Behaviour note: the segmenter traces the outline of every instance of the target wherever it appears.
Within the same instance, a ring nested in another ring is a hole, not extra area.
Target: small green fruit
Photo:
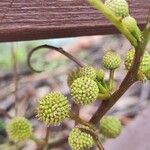
[[[40,120],[44,122],[48,125],[57,125],[61,123],[65,118],[69,117],[70,110],[71,110],[70,106],[66,97],[60,93],[56,92],[52,92],[40,99],[39,103],[38,101],[37,110],[37,116],[39,119]]]
[[[22,141],[23,141],[30,138],[32,134],[32,126],[31,124],[26,118],[22,117],[16,117],[12,119],[8,124],[6,128],[7,128],[7,132],[10,139],[17,142]]]
[[[137,24],[137,22],[133,17],[129,16],[128,16],[122,19],[122,21],[123,25],[126,26],[126,27],[131,33],[138,41],[141,41],[142,35],[142,34]]]
[[[96,72],[97,77],[98,81],[102,81],[104,78],[104,76],[105,74],[103,69],[97,69]]]
[[[105,3],[105,4],[110,10],[114,12],[116,16],[120,17],[124,17],[128,16],[129,12],[128,3],[127,4],[126,0],[106,0]]]
[[[121,130],[121,124],[119,120],[120,119],[115,118],[117,117],[110,116],[106,116],[108,117],[103,117],[100,122],[100,131],[105,137],[110,138],[115,138],[120,134]]]
[[[112,51],[107,51],[104,55],[102,59],[103,66],[108,69],[112,70],[116,69],[120,66],[121,62],[121,58],[120,57],[116,52]]]
[[[90,78],[94,80],[96,79],[96,69],[94,67],[90,66],[84,66],[84,67],[76,69],[77,70],[74,70],[69,74],[68,79],[67,81],[69,86],[71,86],[71,85],[75,79],[82,77],[86,77]]]
[[[91,79],[86,77],[80,77],[82,78],[77,78],[72,84],[70,88],[71,96],[72,96],[74,101],[78,104],[83,105],[91,104],[94,100],[95,101],[98,96],[99,90],[97,83]]]
[[[146,50],[145,53],[144,53],[142,61],[140,65],[139,71],[145,74],[145,72],[147,72],[150,68],[150,55]],[[135,55],[135,51],[136,50],[132,49],[128,51],[125,57],[125,66],[127,70],[129,70],[133,62],[133,60]]]
[[[92,146],[93,148],[94,142],[94,141],[91,135],[80,130],[80,129],[76,127],[73,129],[72,130],[69,135],[68,142],[70,146],[73,150],[86,150],[91,148]]]

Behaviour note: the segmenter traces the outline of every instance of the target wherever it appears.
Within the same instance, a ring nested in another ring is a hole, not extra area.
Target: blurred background
[[[40,97],[53,90],[61,92],[70,98],[69,90],[67,86],[67,76],[68,72],[77,66],[75,64],[57,52],[44,49],[35,52],[32,58],[32,63],[35,69],[39,70],[44,69],[43,73],[35,73],[31,71],[27,65],[27,55],[30,50],[39,45],[44,44],[49,44],[58,47],[62,47],[81,61],[86,64],[92,65],[98,68],[102,68],[101,63],[101,59],[105,51],[111,49],[115,50],[121,55],[122,61],[121,67],[116,72],[115,77],[116,85],[120,84],[126,73],[124,65],[124,58],[125,54],[131,47],[127,40],[120,35],[97,36],[93,36],[72,38],[56,39],[34,41],[7,43],[1,43],[0,46],[0,150],[8,150],[14,147],[9,143],[10,147],[6,147],[6,141],[7,137],[5,129],[5,125],[9,120],[9,116],[6,116],[4,110],[13,117],[15,114],[15,102],[17,101],[18,110],[20,115],[27,117],[32,122],[34,129],[34,134],[39,138],[45,138],[45,125],[37,120],[35,117],[35,109],[36,103]],[[120,136],[116,139],[110,140],[102,138],[106,150],[150,150],[150,116],[149,118],[150,110],[150,83],[148,80],[145,84],[138,83],[131,87],[126,93],[108,113],[118,116],[123,125],[123,130]],[[73,126],[73,122],[67,119],[64,123],[57,127],[50,127],[50,143],[57,140],[62,139],[62,143],[66,143],[66,138],[68,133]],[[89,120],[92,115],[95,111],[99,102],[95,102],[94,104],[81,108],[80,115],[83,119]],[[27,141],[25,145],[22,149],[25,150],[37,150],[36,144],[32,141]],[[52,146],[48,149],[57,150],[71,150],[67,144],[58,144],[57,148]],[[105,78],[108,79],[108,71],[105,69]],[[150,43],[147,50],[150,50]]]

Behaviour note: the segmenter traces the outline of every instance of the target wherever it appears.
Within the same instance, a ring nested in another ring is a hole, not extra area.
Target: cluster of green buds
[[[82,106],[86,105],[91,104],[95,101],[102,96],[110,96],[111,90],[109,89],[109,85],[105,79],[105,74],[104,69],[100,68],[96,68],[92,66],[87,65],[76,69],[71,71],[68,76],[67,82],[70,90],[70,95],[72,96],[72,100],[77,104]],[[71,107],[69,103],[69,100],[62,94],[58,92],[50,92],[50,93],[46,95],[41,98],[40,99],[37,104],[37,118],[44,123],[49,126],[50,125],[58,125],[64,121],[64,119],[68,118],[72,118],[71,116],[72,112],[71,111]],[[70,132],[68,142],[70,146],[73,150],[81,150],[88,149],[92,147],[94,143],[93,137],[90,134],[83,131],[77,126]],[[120,57],[116,52],[112,51],[107,51],[104,55],[102,60],[102,64],[104,68],[115,71],[120,65],[121,61]]]
[[[141,37],[142,35],[140,30],[135,19],[129,14],[129,8],[128,4],[126,0],[105,0],[105,4],[115,15],[121,19],[122,23],[129,31],[138,41],[141,41]]]
[[[140,65],[138,72],[137,79],[141,81],[150,80],[150,75],[149,77],[150,73],[150,55],[148,51],[145,51],[142,59]],[[130,49],[127,53],[125,57],[125,67],[128,71],[131,67],[134,59],[135,54],[135,50],[134,49]]]
[[[114,91],[114,86],[113,86],[115,70],[119,68],[121,64],[121,57],[116,51],[112,50],[108,50],[103,55],[101,64],[104,68],[97,68],[89,65],[81,67],[71,71],[68,76],[67,81],[71,96],[73,101],[78,105],[82,106],[91,104],[98,99],[103,100],[108,100]],[[67,118],[73,119],[73,115],[69,101],[66,96],[61,93],[57,92],[51,92],[38,100],[36,110],[37,115],[36,116],[40,121],[45,123],[47,126],[54,125],[58,125],[63,122]],[[142,38],[142,34],[139,28],[138,28],[136,20],[129,14],[129,9],[128,4],[126,0],[105,0],[105,4],[110,10],[119,20],[126,30],[130,32],[137,41],[140,42]],[[11,119],[6,128],[6,130],[10,139],[16,142],[21,142],[31,138],[33,138],[32,131],[32,126],[30,122],[26,118],[22,117],[15,117]],[[90,124],[87,123],[89,126],[85,126],[81,128],[79,126],[75,126],[71,131],[68,138],[68,142],[70,146],[73,150],[86,150],[92,148],[95,142],[95,140],[91,134],[82,130],[83,128],[86,130],[91,130],[90,128]],[[116,138],[121,132],[122,127],[120,121],[116,117],[110,116],[105,116],[100,120],[99,127],[99,134],[101,134],[108,138]],[[150,80],[150,55],[146,50],[143,57],[143,58],[139,67],[137,79],[142,81],[146,79]],[[135,50],[131,48],[128,52],[125,57],[124,63],[127,70],[131,68],[134,58],[135,54]],[[107,81],[105,77],[105,70],[109,70],[109,80]],[[0,122],[0,129],[3,130],[3,126]]]

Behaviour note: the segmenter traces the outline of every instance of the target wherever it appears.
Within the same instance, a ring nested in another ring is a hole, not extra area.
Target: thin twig
[[[17,60],[16,56],[15,43],[12,43],[11,46],[11,50],[13,62],[13,77],[15,89],[14,88],[15,102],[15,106],[16,116],[18,112],[18,97],[17,93],[18,87],[18,81],[17,66]]]
[[[68,139],[68,136],[66,136],[64,137],[59,139],[55,141],[48,144],[48,149],[57,148],[55,147],[60,147],[61,145],[61,148],[63,144],[67,143]]]
[[[50,132],[50,128],[48,126],[46,129],[45,141],[44,139],[45,145],[44,143],[45,147],[44,145],[45,149],[46,150],[48,149],[49,136]]]
[[[41,45],[37,47],[36,47],[30,51],[28,55],[27,60],[28,65],[31,70],[38,73],[44,71],[42,70],[38,70],[34,69],[32,65],[31,64],[31,58],[34,52],[42,48],[47,48],[51,50],[54,50],[62,54],[74,62],[80,67],[81,67],[85,66],[77,59],[69,53],[62,49],[63,48],[59,48],[49,45]]]
[[[5,110],[1,108],[0,109],[0,114],[10,119],[12,119],[12,116]]]

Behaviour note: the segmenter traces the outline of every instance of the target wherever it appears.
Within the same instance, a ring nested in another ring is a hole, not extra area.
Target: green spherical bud
[[[68,76],[67,80],[68,86],[72,86],[71,85],[75,79],[76,80],[78,77],[79,79],[79,68],[76,69],[71,71]]]
[[[37,116],[39,119],[40,120],[44,122],[48,125],[57,125],[61,123],[65,118],[69,117],[69,115],[71,108],[68,101],[66,97],[60,93],[56,92],[52,92],[47,95],[41,98],[38,103],[37,108]]]
[[[121,124],[118,118],[111,116],[105,116],[107,117],[103,117],[100,122],[100,131],[105,137],[110,138],[115,138],[120,134],[122,126],[121,128]]]
[[[86,77],[90,78],[94,80],[96,79],[96,69],[94,67],[90,66],[84,66],[84,67],[76,69],[77,70],[73,70],[69,75],[68,78],[67,82],[68,80],[68,85],[70,86],[73,82],[75,79],[82,77]]]
[[[128,71],[129,70],[133,62],[134,57],[135,53],[135,51],[136,50],[132,49],[128,51],[125,57],[125,63],[124,61],[125,65],[125,67]]]
[[[142,63],[141,61],[139,71],[143,73],[148,72],[146,71],[150,69],[150,56],[148,52],[146,50],[143,56]],[[129,70],[133,62],[135,54],[135,50],[133,49],[132,49],[128,51],[125,57],[125,66],[127,70]]]
[[[70,88],[71,95],[73,98],[73,99],[77,104],[84,105],[90,104],[95,101],[98,95],[99,91],[99,89],[97,83],[91,79],[86,77],[82,77],[77,79],[72,83],[72,84]]]
[[[8,124],[6,128],[7,130],[8,135],[10,139],[17,142],[22,141],[23,141],[30,138],[32,134],[32,126],[31,124],[26,118],[22,117],[16,117],[12,119]]]
[[[111,51],[107,51],[104,55],[102,59],[103,66],[108,69],[112,70],[116,69],[120,66],[121,62],[121,59],[119,55],[115,52]]]
[[[127,4],[126,0],[106,0],[105,3],[105,4],[110,10],[114,12],[116,16],[120,17],[124,17],[128,16],[129,12],[128,3]]]
[[[105,74],[103,69],[97,69],[96,73],[98,81],[99,80],[100,81],[104,79],[104,76]]]
[[[93,148],[94,142],[94,141],[91,135],[82,131],[78,128],[77,127],[73,129],[72,130],[69,135],[68,142],[70,146],[73,150],[86,150],[91,148],[92,146]]]
[[[129,16],[128,16],[122,19],[122,21],[123,25],[126,26],[126,27],[132,34],[137,40],[141,40],[141,36],[142,36],[141,32],[137,24],[137,22],[133,17]]]

